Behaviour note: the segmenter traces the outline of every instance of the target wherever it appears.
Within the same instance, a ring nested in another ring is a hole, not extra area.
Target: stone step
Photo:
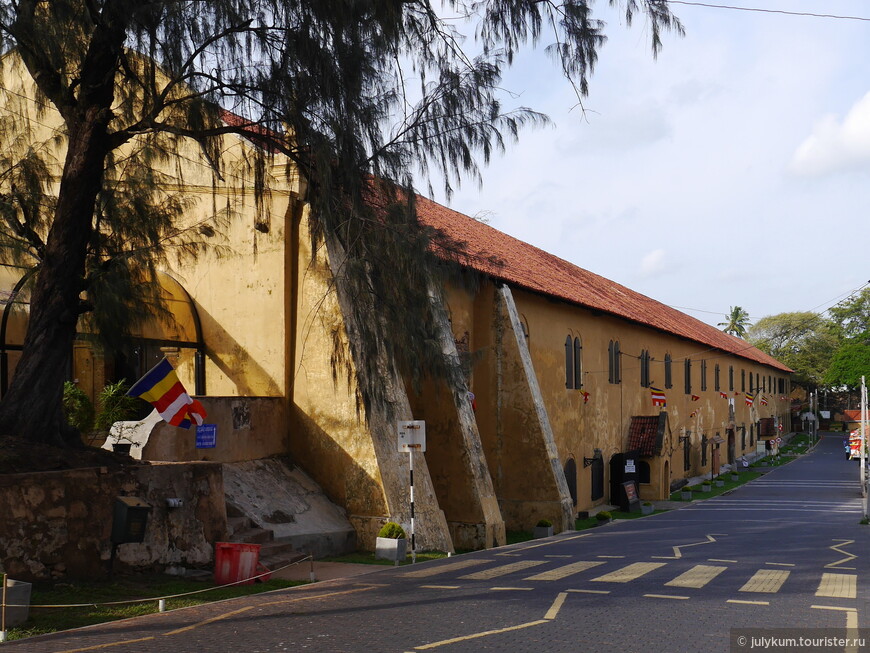
[[[260,528],[245,528],[247,529],[232,533],[230,541],[242,543],[260,544],[264,545],[270,543],[274,540],[274,531]]]
[[[292,543],[289,538],[281,538],[261,546],[259,560],[260,564],[271,570],[275,570],[281,568],[305,558],[305,554],[295,550]]]
[[[251,528],[251,522],[247,517],[243,516],[227,517],[227,526],[228,534],[231,538],[235,534]]]

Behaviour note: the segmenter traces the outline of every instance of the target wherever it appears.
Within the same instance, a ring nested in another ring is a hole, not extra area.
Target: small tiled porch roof
[[[667,413],[663,412],[659,415],[651,416],[631,416],[627,451],[636,450],[640,455],[649,457],[661,454],[667,417]]]

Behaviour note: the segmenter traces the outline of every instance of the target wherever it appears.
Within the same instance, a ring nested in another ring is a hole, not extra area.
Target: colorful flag
[[[650,386],[650,388],[652,402],[653,406],[666,407],[666,397],[665,393],[661,390]]]
[[[691,399],[692,401],[696,401],[700,400],[700,396],[693,394],[691,395]]]
[[[584,399],[584,404],[588,403],[589,397],[590,397],[590,393],[585,391],[581,391],[581,393]]]
[[[745,403],[747,406],[751,406],[753,404],[755,396],[754,394],[746,393],[745,398]]]
[[[164,420],[172,425],[184,428],[190,428],[193,420],[200,426],[207,415],[205,410],[199,401],[190,397],[179,380],[174,369],[165,357],[130,388],[127,394],[136,397],[140,397],[153,405]]]
[[[694,418],[700,411],[700,409],[696,409],[690,413],[690,418]]]
[[[760,401],[761,405],[766,406],[768,405],[768,398],[767,400],[766,396],[762,395]]]
[[[722,391],[719,392],[721,398],[725,398],[728,399],[728,395],[726,392]]]

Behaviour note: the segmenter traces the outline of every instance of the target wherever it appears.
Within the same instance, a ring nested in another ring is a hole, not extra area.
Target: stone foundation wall
[[[26,474],[0,475],[0,569],[14,579],[28,581],[62,577],[89,578],[106,576],[111,552],[111,537],[115,499],[119,496],[137,496],[152,506],[146,526],[144,542],[119,544],[116,555],[116,570],[122,566],[159,569],[176,565],[196,567],[210,565],[213,560],[214,543],[226,536],[226,513],[221,465],[212,463],[181,463],[132,466],[119,469],[93,468]],[[168,498],[182,499],[181,508],[167,508]]]

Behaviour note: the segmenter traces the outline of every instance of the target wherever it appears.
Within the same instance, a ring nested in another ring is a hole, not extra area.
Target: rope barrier
[[[42,609],[55,608],[100,607],[152,602],[152,601],[165,602],[165,600],[184,597],[221,589],[249,582],[284,570],[297,565],[308,560],[313,560],[313,556],[309,555],[285,566],[234,582],[184,593],[163,596],[98,603],[60,604],[55,605],[49,604],[32,604],[28,605],[4,604],[0,607],[10,608],[17,607],[42,608]]]

